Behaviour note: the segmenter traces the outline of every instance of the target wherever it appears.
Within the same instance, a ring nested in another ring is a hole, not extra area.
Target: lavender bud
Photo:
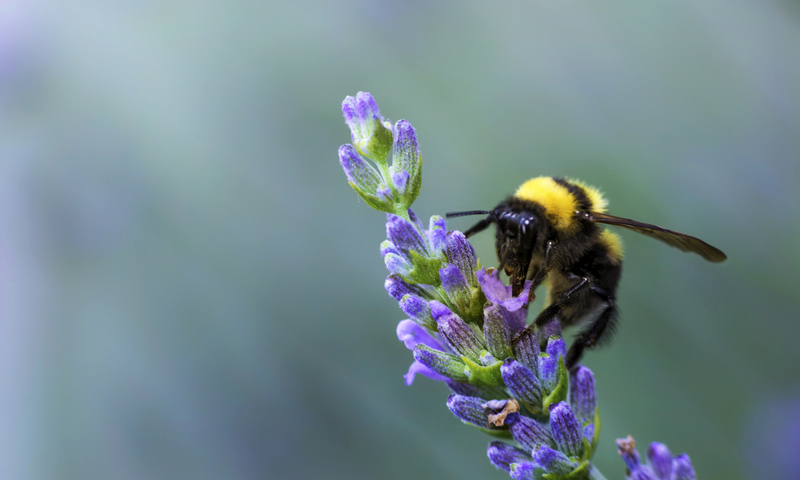
[[[485,398],[499,398],[507,394],[504,390],[498,387],[490,387],[478,386],[466,383],[449,380],[447,382],[448,387],[455,393],[461,395]]]
[[[583,438],[580,425],[569,406],[566,402],[560,402],[550,407],[550,426],[553,438],[559,449],[568,455],[580,457],[584,449]]]
[[[387,204],[393,204],[394,200],[391,189],[384,183],[380,183],[375,191],[375,195],[383,202]]]
[[[439,270],[439,275],[442,285],[453,305],[456,305],[462,313],[468,310],[471,297],[470,288],[462,272],[453,264],[448,264]]]
[[[424,328],[411,320],[404,320],[399,322],[396,331],[399,340],[403,342],[407,348],[413,350],[417,345],[422,344],[426,345],[431,348],[437,350],[442,350],[441,344]]]
[[[653,441],[647,450],[646,455],[648,459],[648,464],[659,478],[668,480],[671,478],[673,463],[672,455],[666,445]]]
[[[577,464],[573,462],[562,452],[552,449],[545,445],[543,445],[533,451],[532,455],[534,461],[543,467],[548,473],[561,476],[565,475],[574,470]]]
[[[538,371],[538,365],[540,350],[538,341],[536,337],[536,332],[532,329],[524,331],[514,346],[515,352],[515,356],[519,362],[526,366],[536,375]]]
[[[339,153],[340,163],[347,177],[349,183],[355,188],[357,188],[364,192],[374,192],[383,179],[375,168],[363,159],[357,152],[353,146],[349,144],[344,144],[339,149]]]
[[[408,172],[412,177],[417,176],[421,173],[421,161],[419,147],[414,128],[408,121],[402,119],[397,121],[394,127],[393,166],[398,169],[402,169]]]
[[[387,254],[392,253],[398,255],[402,255],[401,253],[390,240],[384,240],[380,245],[380,252],[382,257],[385,257]]]
[[[675,457],[673,464],[674,480],[696,480],[696,475],[689,457],[685,453]]]
[[[561,337],[556,335],[553,335],[549,337],[546,349],[546,353],[548,353],[551,357],[555,358],[557,363],[559,356],[566,358],[566,346],[564,341]]]
[[[552,445],[553,441],[547,428],[532,418],[522,415],[518,415],[514,422],[510,424],[510,431],[514,439],[526,450],[531,451],[541,445]]]
[[[351,138],[356,149],[363,155],[381,163],[385,163],[393,142],[392,133],[384,124],[376,103],[370,94],[365,92],[358,92],[355,98],[349,96],[343,101],[342,110],[347,124],[351,131]]]
[[[440,216],[437,215],[430,218],[430,225],[429,230],[425,233],[427,233],[428,240],[434,255],[440,255],[445,251],[446,245],[446,236],[447,236],[445,220]]]
[[[543,389],[548,394],[553,391],[558,383],[558,363],[557,359],[544,352],[539,355],[538,369]]]
[[[493,365],[499,361],[490,353],[486,351],[482,351],[481,355],[480,356],[480,361],[482,366],[489,366]]]
[[[409,278],[414,267],[402,256],[394,253],[387,253],[384,257],[384,262],[387,269],[390,273],[396,274],[404,278]]]
[[[531,410],[535,411],[541,408],[542,396],[541,387],[538,379],[535,374],[522,364],[508,357],[501,367],[501,372],[503,380],[512,396],[521,401]]]
[[[510,475],[513,480],[533,480],[545,478],[541,476],[547,472],[539,465],[532,462],[522,462],[511,464]]]
[[[401,217],[388,213],[386,226],[388,239],[404,254],[408,256],[410,251],[414,251],[424,256],[428,255],[428,250],[426,241],[417,229],[414,223]]]
[[[433,318],[437,322],[439,331],[453,349],[453,350],[475,362],[479,362],[481,350],[485,350],[481,340],[472,328],[466,324],[463,320],[444,305],[436,301],[431,301],[429,304]]]
[[[403,312],[410,317],[417,323],[426,327],[432,330],[437,330],[437,325],[433,318],[427,301],[420,297],[412,295],[405,295],[400,302],[400,307]]]
[[[430,293],[420,286],[409,284],[398,275],[396,274],[390,274],[385,281],[385,288],[389,294],[399,302],[406,295],[411,295],[430,300],[433,298]]]
[[[472,424],[482,428],[490,428],[488,421],[488,415],[483,406],[485,401],[480,398],[463,396],[455,394],[451,394],[448,398],[447,402],[447,406],[455,416],[464,422]]]
[[[597,403],[594,379],[591,370],[586,367],[580,365],[572,371],[570,384],[569,399],[571,405],[576,416],[580,421],[593,420]]]
[[[405,194],[409,179],[409,174],[404,170],[394,171],[390,170],[390,174],[392,183],[396,190],[401,196]]]
[[[510,472],[511,464],[515,463],[530,462],[532,457],[525,451],[520,449],[498,441],[493,441],[488,445],[487,454],[493,466],[500,469]]]
[[[477,266],[477,260],[474,249],[462,232],[454,231],[447,234],[446,239],[446,255],[450,262],[456,265],[473,287],[478,285],[475,273]]]
[[[483,330],[484,336],[488,350],[494,355],[499,358],[504,358],[512,356],[511,347],[511,332],[506,322],[501,313],[502,308],[494,304],[484,308],[484,323]]]
[[[414,359],[429,368],[433,371],[458,382],[464,382],[468,381],[468,377],[465,371],[466,366],[459,357],[439,350],[433,349],[423,344],[418,344],[413,351]]]

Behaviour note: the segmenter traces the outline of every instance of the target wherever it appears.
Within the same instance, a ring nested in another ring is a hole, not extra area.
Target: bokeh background
[[[394,336],[402,313],[383,289],[385,271],[377,249],[384,236],[384,215],[369,209],[347,186],[335,151],[350,138],[339,109],[344,96],[371,91],[388,119],[407,118],[417,129],[425,162],[423,188],[414,210],[423,217],[455,210],[490,208],[529,176],[574,176],[604,189],[616,214],[694,234],[726,251],[730,260],[719,266],[624,231],[627,258],[619,298],[623,321],[615,343],[584,358],[596,375],[604,430],[595,462],[609,479],[624,477],[613,439],[633,434],[642,448],[655,439],[691,456],[701,479],[800,478],[800,300],[800,5],[787,0],[483,2],[297,1],[85,1],[57,2],[10,0],[0,7],[0,479],[394,479],[421,478],[504,479],[485,459],[486,436],[454,419],[445,407],[446,387],[423,377],[407,388],[402,379],[412,356]],[[474,238],[484,264],[495,264],[491,233]],[[449,227],[465,229],[473,219],[457,219]]]

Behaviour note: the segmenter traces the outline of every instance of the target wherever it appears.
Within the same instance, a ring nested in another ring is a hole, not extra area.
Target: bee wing
[[[600,213],[593,213],[586,215],[587,219],[594,222],[618,226],[632,230],[658,240],[683,251],[693,252],[698,254],[708,261],[713,262],[722,262],[728,257],[720,250],[695,237],[690,236],[653,225],[632,220]]]

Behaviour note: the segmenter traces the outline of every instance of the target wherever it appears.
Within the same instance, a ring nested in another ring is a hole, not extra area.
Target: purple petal
[[[559,356],[566,358],[566,346],[564,340],[559,336],[553,336],[550,337],[547,344],[546,351],[550,356],[558,360]]]
[[[511,298],[512,287],[504,285],[502,281],[499,278],[499,273],[496,269],[488,273],[485,268],[475,273],[479,284],[484,294],[489,302],[497,304],[507,299]]]
[[[399,340],[402,341],[409,350],[413,350],[418,344],[423,344],[437,350],[443,350],[442,346],[434,337],[429,334],[427,330],[411,320],[404,320],[399,322],[397,328],[397,335]]]
[[[446,377],[434,371],[425,365],[415,360],[409,368],[408,373],[404,377],[406,385],[409,386],[413,383],[416,374],[421,374],[426,376],[434,380],[441,381],[449,380]]]

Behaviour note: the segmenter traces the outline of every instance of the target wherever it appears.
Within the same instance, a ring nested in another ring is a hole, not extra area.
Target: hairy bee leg
[[[531,260],[531,264],[528,268],[528,280],[532,280],[532,284],[529,292],[528,303],[535,301],[535,291],[541,284],[549,271],[549,264],[555,244],[553,241],[548,241],[546,245],[545,253],[540,267],[534,276],[533,273],[534,272],[533,265],[533,259]]]
[[[542,328],[555,319],[557,314],[561,311],[565,302],[569,300],[570,296],[590,285],[589,279],[586,277],[578,277],[582,279],[567,291],[561,294],[555,302],[543,310],[532,324],[528,326],[518,335],[513,339],[512,344],[516,344],[520,338],[534,328]]]
[[[573,368],[577,364],[586,348],[590,349],[596,346],[603,338],[604,334],[614,329],[608,329],[609,325],[613,325],[618,312],[615,303],[615,297],[594,285],[590,285],[590,289],[600,297],[606,304],[603,310],[591,324],[582,332],[578,336],[573,342],[568,352],[565,365],[568,370]]]

